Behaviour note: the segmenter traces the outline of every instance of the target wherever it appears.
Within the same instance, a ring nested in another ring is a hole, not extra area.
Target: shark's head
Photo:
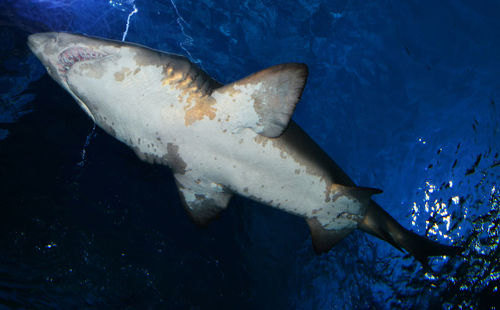
[[[39,59],[45,67],[50,76],[73,96],[84,111],[95,121],[95,117],[98,107],[92,104],[84,95],[84,86],[81,80],[82,77],[89,76],[99,77],[107,70],[111,63],[119,60],[122,53],[121,47],[117,42],[91,38],[83,36],[64,33],[49,32],[47,33],[39,33],[33,34],[28,37],[28,45],[32,51]],[[101,89],[94,89],[97,93]]]
[[[138,132],[142,128],[159,126],[166,120],[161,118],[161,112],[168,103],[176,101],[178,97],[193,90],[205,94],[215,82],[195,68],[185,57],[165,53],[134,44],[73,34],[52,32],[32,34],[28,39],[28,45],[46,68],[50,76],[71,94],[86,113],[102,128],[120,140],[129,144],[131,140],[147,136],[148,132]]]

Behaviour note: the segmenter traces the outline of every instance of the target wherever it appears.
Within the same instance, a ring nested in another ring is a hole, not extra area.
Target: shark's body
[[[152,50],[138,45],[63,33],[43,33],[29,36],[29,46],[46,67],[50,75],[71,94],[92,119],[108,133],[131,147],[142,160],[167,165],[173,170],[183,201],[192,218],[203,226],[227,206],[232,195],[237,194],[305,218],[310,226],[316,251],[325,252],[355,228],[360,228],[381,238],[400,248],[405,248],[418,258],[434,255],[454,254],[458,249],[431,242],[404,229],[369,198],[379,190],[358,187],[302,129],[290,119],[306,82],[307,68],[304,64],[283,64],[266,69],[234,83],[223,86],[184,57]]]

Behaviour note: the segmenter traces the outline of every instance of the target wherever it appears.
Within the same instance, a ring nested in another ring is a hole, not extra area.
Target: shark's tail
[[[460,254],[464,249],[460,247],[443,245],[416,234],[404,228],[375,202],[371,201],[368,207],[364,218],[359,224],[358,228],[379,238],[388,242],[400,250],[406,250],[427,268],[427,258],[431,256],[454,256]]]

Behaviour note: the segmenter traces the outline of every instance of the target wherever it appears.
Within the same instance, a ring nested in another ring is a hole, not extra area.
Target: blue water
[[[492,308],[499,299],[500,125],[500,5],[490,1],[322,1],[110,0],[2,0],[0,10],[0,309],[283,309],[414,309]],[[69,31],[140,43],[170,52],[186,55],[218,80],[226,84],[268,66],[284,62],[305,62],[309,67],[310,77],[294,118],[358,184],[383,189],[384,193],[374,198],[404,226],[446,244],[459,244],[466,247],[465,258],[433,259],[435,274],[424,272],[418,262],[385,243],[360,232],[354,232],[327,254],[315,256],[304,220],[237,197],[220,219],[205,229],[196,228],[182,209],[172,176],[166,168],[141,163],[130,150],[94,126],[69,95],[46,75],[43,68],[25,45],[27,34],[42,31]]]

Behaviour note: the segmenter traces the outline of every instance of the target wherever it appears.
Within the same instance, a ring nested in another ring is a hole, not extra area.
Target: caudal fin
[[[371,201],[367,209],[365,217],[359,224],[358,228],[377,237],[390,243],[400,250],[404,250],[408,252],[418,260],[425,266],[427,266],[427,258],[433,256],[455,256],[459,254],[464,250],[460,247],[443,245],[416,234],[404,228],[375,202]]]

